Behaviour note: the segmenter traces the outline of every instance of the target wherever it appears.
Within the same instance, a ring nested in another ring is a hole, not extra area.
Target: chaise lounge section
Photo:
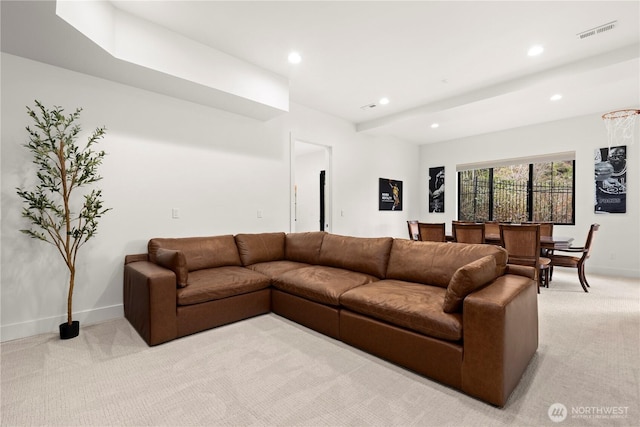
[[[538,345],[537,294],[533,268],[507,265],[507,252],[498,246],[414,241],[386,237],[370,238],[343,236],[322,232],[303,233],[266,233],[184,238],[156,238],[149,241],[147,254],[127,255],[125,259],[124,282],[125,316],[148,344],[153,345],[232,322],[271,312],[455,388],[494,405],[503,406],[524,372]]]

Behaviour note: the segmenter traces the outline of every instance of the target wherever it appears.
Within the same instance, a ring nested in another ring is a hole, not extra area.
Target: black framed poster
[[[384,178],[379,178],[379,210],[383,210],[402,211],[402,181]]]
[[[627,165],[626,158],[627,145],[607,148],[595,149],[595,213],[626,213],[626,179]]]
[[[428,202],[429,213],[438,212],[444,212],[445,192],[445,169],[443,165],[442,167],[437,167],[429,168],[429,182],[428,187],[429,189]]]

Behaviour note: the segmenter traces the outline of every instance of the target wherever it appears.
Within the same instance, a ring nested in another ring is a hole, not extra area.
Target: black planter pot
[[[79,336],[79,321],[72,321],[72,324],[70,325],[66,322],[59,325],[60,339],[64,340],[73,338]]]

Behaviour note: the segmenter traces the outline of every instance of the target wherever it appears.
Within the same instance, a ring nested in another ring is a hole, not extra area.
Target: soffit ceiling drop
[[[117,9],[108,1],[49,1],[45,2],[2,2],[2,50],[58,66],[221,109],[260,120],[267,120],[289,111],[288,80],[284,77],[183,36],[163,27]],[[41,29],[34,36],[32,28]]]

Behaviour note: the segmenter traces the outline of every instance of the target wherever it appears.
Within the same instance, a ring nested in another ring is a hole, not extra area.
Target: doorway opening
[[[292,139],[291,150],[291,227],[292,232],[331,231],[331,175],[330,171],[331,159],[331,147],[324,145]]]
[[[321,169],[319,179],[319,201],[320,207],[319,211],[320,219],[319,218],[320,226],[320,231],[325,231],[326,224],[325,221],[326,220],[325,215],[325,200],[326,178],[326,171]]]

